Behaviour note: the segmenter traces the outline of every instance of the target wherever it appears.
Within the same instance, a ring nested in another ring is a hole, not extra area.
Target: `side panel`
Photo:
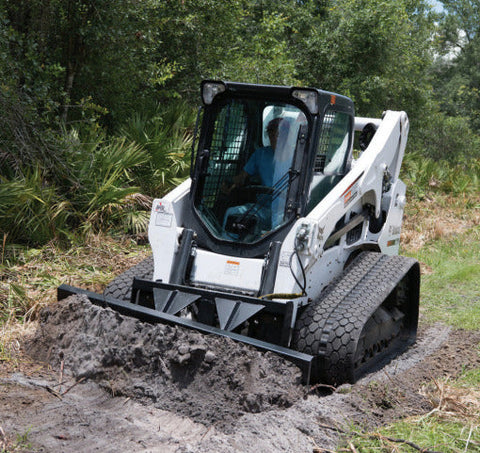
[[[165,199],[155,199],[152,205],[148,234],[154,260],[154,267],[153,280],[159,280],[168,283],[169,281],[174,255],[178,246],[178,236],[176,215],[175,215],[173,203]]]
[[[178,236],[181,231],[180,226],[183,226],[191,182],[191,180],[187,179],[163,198],[153,200],[148,232],[149,241],[152,249],[154,261],[154,270],[153,279],[162,281],[168,283],[169,281],[172,268],[173,258],[178,246]]]
[[[191,179],[188,179],[174,189],[163,197],[163,200],[168,201],[172,203],[172,207],[177,221],[177,225],[182,226],[185,220],[185,216],[184,213],[187,208],[187,203],[191,185]]]

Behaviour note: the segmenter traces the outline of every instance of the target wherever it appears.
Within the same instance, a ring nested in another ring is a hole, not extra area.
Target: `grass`
[[[426,272],[422,277],[421,306],[423,321],[428,323],[440,321],[458,328],[473,330],[480,327],[480,227],[475,227],[457,236],[433,241],[412,255],[424,265]]]
[[[63,283],[101,293],[108,282],[125,270],[140,261],[150,253],[149,247],[138,245],[134,240],[126,238],[120,240],[106,235],[91,236],[84,244],[77,244],[65,250],[53,243],[37,249],[31,249],[19,247],[10,247],[2,251],[0,266],[0,363],[12,360],[15,356],[14,352],[18,349],[16,339],[19,330],[29,325],[25,322],[37,318],[40,308],[56,300],[56,288]]]
[[[30,452],[32,452],[32,446],[28,439],[30,429],[22,434],[16,434],[16,438],[15,440],[8,438],[0,426],[0,453]]]
[[[450,195],[429,194],[424,200],[413,199],[407,206],[402,237],[402,254],[414,257],[421,263],[422,272],[421,293],[421,321],[427,323],[440,321],[458,328],[471,329],[478,329],[480,325],[480,245],[480,200],[478,196],[454,197]]]
[[[480,389],[480,369],[475,369],[471,370],[467,370],[463,373],[458,382],[461,386],[462,385],[474,388],[474,387]],[[479,355],[480,353],[480,346],[479,348]]]
[[[355,431],[353,439],[348,441],[350,446],[354,446],[354,452],[411,452],[415,451],[453,453],[480,451],[480,370],[474,369],[466,372],[454,381],[445,380],[441,381],[434,381],[420,390],[432,403],[434,409],[427,414],[402,420],[385,427],[374,433],[363,433]]]
[[[465,424],[464,420],[452,421],[440,421],[438,417],[432,416],[425,419],[409,419],[399,422],[376,433],[366,434],[355,441],[355,451],[360,452],[415,452],[422,451],[449,453],[479,451],[480,441],[480,427],[475,423]]]

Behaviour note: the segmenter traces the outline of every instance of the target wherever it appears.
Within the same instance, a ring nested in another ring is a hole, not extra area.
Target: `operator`
[[[275,118],[268,123],[266,130],[271,144],[268,146],[258,148],[251,156],[241,172],[233,178],[233,185],[224,189],[224,192],[229,193],[234,189],[244,186],[248,177],[259,176],[262,186],[273,187],[274,169],[275,168],[274,157],[279,135],[280,125],[283,121],[282,118]]]
[[[280,200],[285,198],[285,194],[288,187],[288,172],[291,164],[292,150],[285,150],[289,131],[289,122],[278,117],[269,122],[266,129],[271,145],[257,148],[249,159],[241,172],[233,177],[233,184],[229,186],[223,185],[222,190],[227,196],[235,189],[239,189],[245,185],[247,178],[258,177],[262,186],[272,188],[273,194],[257,193],[257,208],[252,209],[252,203],[241,206],[234,206],[226,210],[224,226],[229,215],[236,214],[243,214],[250,211],[254,212],[258,217],[263,230],[270,230],[283,221],[283,212],[284,204]]]

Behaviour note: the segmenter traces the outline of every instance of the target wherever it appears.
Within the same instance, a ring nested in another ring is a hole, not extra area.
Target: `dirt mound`
[[[260,352],[252,348],[223,337],[209,336],[178,327],[163,325],[150,325],[119,314],[111,310],[94,306],[83,296],[72,296],[66,300],[45,308],[41,314],[40,327],[27,347],[30,355],[59,367],[63,360],[65,370],[76,378],[94,380],[116,395],[131,396],[149,403],[158,408],[174,412],[209,425],[214,424],[218,428],[227,430],[233,420],[245,413],[257,413],[272,409],[289,407],[303,396],[300,371],[292,364],[273,354]]]

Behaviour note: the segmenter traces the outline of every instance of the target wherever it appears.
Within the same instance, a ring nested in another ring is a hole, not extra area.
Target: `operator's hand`
[[[223,181],[220,189],[222,193],[228,195],[238,186],[234,183],[228,183],[225,181]]]
[[[242,187],[245,183],[248,177],[248,173],[243,170],[242,172],[237,175],[233,177],[233,184],[230,180],[228,184],[225,180],[222,182],[221,189],[222,192],[228,195],[229,194],[235,189]]]

